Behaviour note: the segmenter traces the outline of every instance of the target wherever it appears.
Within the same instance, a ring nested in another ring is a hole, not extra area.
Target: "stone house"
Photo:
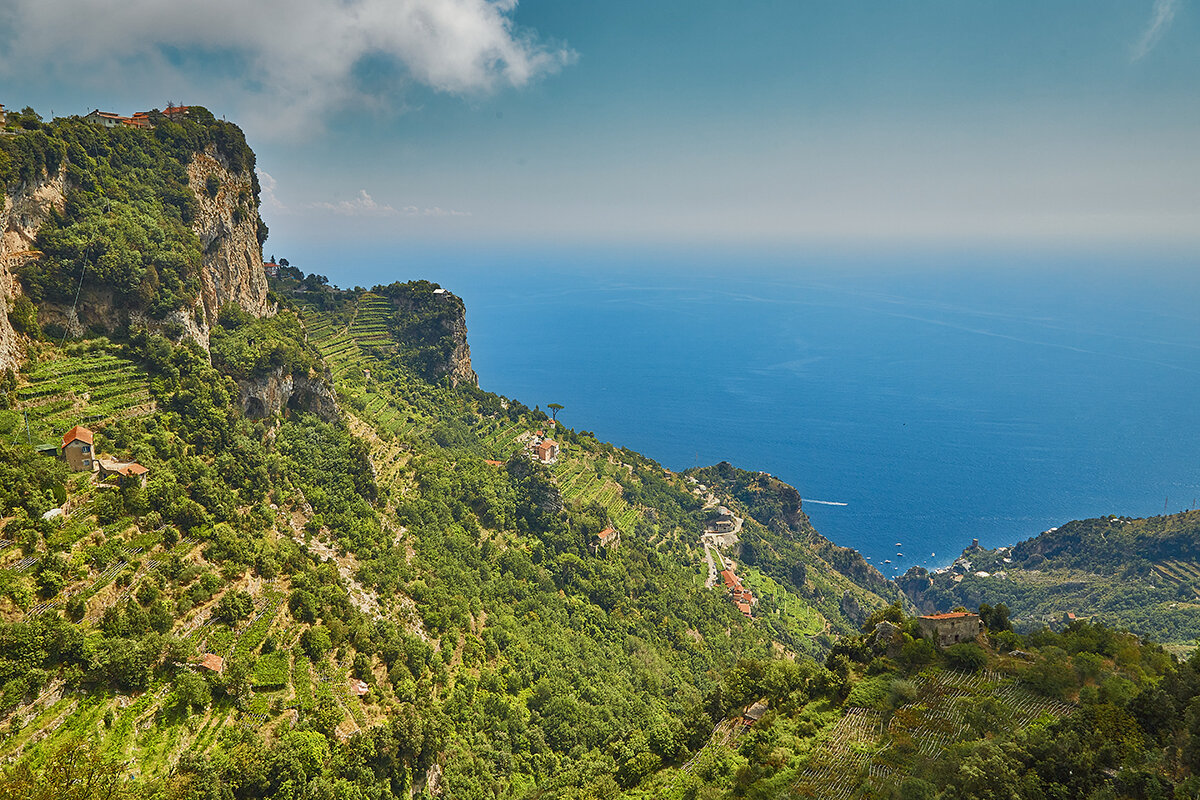
[[[105,480],[116,475],[118,485],[123,485],[128,481],[137,481],[143,489],[146,485],[149,469],[136,462],[124,462],[111,460],[103,457],[98,459],[100,479]]]
[[[94,434],[91,430],[77,425],[63,436],[62,456],[72,471],[95,471],[98,467],[93,451]]]
[[[941,648],[958,643],[974,641],[983,630],[983,624],[978,614],[967,612],[951,612],[947,613],[922,616],[917,619],[923,637],[932,640]]]
[[[559,446],[553,439],[546,438],[536,444],[534,448],[535,455],[540,462],[544,464],[552,463],[559,456]]]

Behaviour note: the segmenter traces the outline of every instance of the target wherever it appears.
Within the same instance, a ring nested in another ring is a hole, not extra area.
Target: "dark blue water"
[[[342,286],[427,276],[465,299],[473,361],[483,387],[532,405],[563,404],[565,423],[651,456],[674,470],[726,460],[746,469],[765,470],[796,486],[808,501],[805,507],[818,530],[840,544],[856,547],[891,576],[914,564],[945,564],[975,537],[989,547],[1014,542],[1071,519],[1108,514],[1145,516],[1191,507],[1200,493],[1200,273],[1195,263],[1055,257],[807,258],[659,254],[537,255],[462,253],[407,259],[362,259],[355,268],[321,270]]]

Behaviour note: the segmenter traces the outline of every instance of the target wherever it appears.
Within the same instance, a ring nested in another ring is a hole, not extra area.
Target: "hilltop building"
[[[917,619],[923,637],[935,641],[939,647],[945,647],[956,643],[974,641],[979,634],[983,632],[983,624],[978,614],[967,612],[951,612],[940,614],[922,616]]]
[[[93,445],[94,435],[92,431],[81,426],[76,426],[67,432],[63,437],[62,454],[70,469],[77,472],[82,471],[95,471],[98,467],[93,455]]]
[[[152,115],[154,111],[147,111],[135,112],[132,117],[124,117],[118,114],[96,109],[83,117],[85,121],[108,128],[123,126],[147,129],[153,127]],[[181,119],[188,114],[190,107],[169,105],[166,109],[161,111],[162,116],[171,120]]]
[[[0,104],[0,128],[7,124],[6,121],[6,113],[3,104]]]

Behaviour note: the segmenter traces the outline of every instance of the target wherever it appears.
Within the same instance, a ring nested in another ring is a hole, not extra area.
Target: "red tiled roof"
[[[617,532],[614,528],[610,526],[599,532],[598,536],[601,542],[607,542],[614,538],[617,534]]]
[[[977,615],[970,612],[949,612],[947,613],[920,616],[921,619],[936,620],[958,619],[959,618],[976,617]]]
[[[748,617],[752,614],[751,608],[749,604],[744,602],[737,602],[736,604],[739,611]]]
[[[88,445],[92,445],[94,435],[92,431],[81,426],[75,426],[64,435],[63,442],[64,447],[76,440],[78,440]]]
[[[506,462],[497,460],[485,459],[485,463],[489,465],[496,466],[504,466]]]
[[[223,668],[224,659],[217,655],[207,652],[197,666],[216,672],[220,672]]]
[[[121,475],[129,477],[134,476],[139,476],[148,473],[149,469],[142,465],[136,462],[131,462],[118,469],[118,471]]]
[[[739,582],[735,574],[729,570],[723,570],[720,574],[724,583],[728,587],[736,586]]]

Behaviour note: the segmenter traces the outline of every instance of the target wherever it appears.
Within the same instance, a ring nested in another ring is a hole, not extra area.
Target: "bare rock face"
[[[465,322],[465,313],[460,313],[449,323],[455,344],[447,365],[447,373],[450,378],[452,385],[457,386],[464,383],[478,387],[478,377],[471,364],[470,349],[467,339],[467,330]]]
[[[294,375],[283,371],[281,366],[264,377],[237,381],[243,411],[249,419],[261,419],[280,412],[286,407],[294,410],[311,412],[326,421],[334,421],[339,414],[336,398],[327,382],[319,376]]]
[[[5,195],[0,213],[0,371],[8,368],[16,370],[23,356],[23,350],[18,335],[11,325],[8,315],[17,296],[23,292],[14,271],[30,258],[35,257],[31,253],[37,233],[51,208],[62,211],[65,204],[65,184],[64,171],[55,174]]]
[[[197,199],[200,208],[192,226],[203,249],[201,284],[201,300],[206,320],[209,324],[214,322],[222,305],[233,301],[255,317],[267,316],[273,311],[267,300],[268,285],[263,268],[261,245],[257,239],[259,215],[253,194],[251,174],[233,174],[218,156],[214,147],[210,147],[206,152],[197,154],[188,165],[189,184]]]

